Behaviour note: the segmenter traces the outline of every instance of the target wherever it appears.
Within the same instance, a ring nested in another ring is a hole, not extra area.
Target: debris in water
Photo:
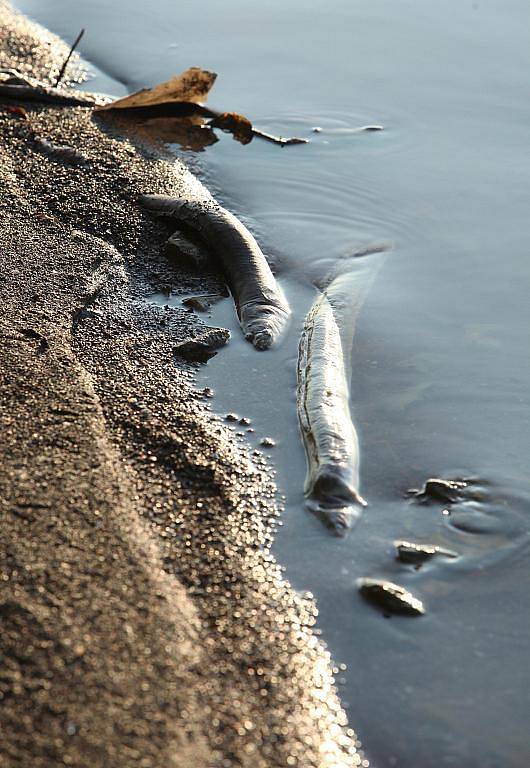
[[[389,581],[366,578],[362,578],[357,581],[357,585],[361,594],[366,600],[383,609],[384,612],[414,616],[423,615],[425,611],[423,603],[410,592],[403,587]]]
[[[463,491],[469,486],[469,481],[464,479],[451,479],[429,478],[421,489],[410,489],[406,495],[413,497],[417,502],[426,504],[443,502],[442,503],[453,504],[461,500],[463,496]]]
[[[220,295],[206,295],[189,297],[182,299],[183,305],[193,310],[200,312],[207,312],[212,305],[221,301],[224,297]]]
[[[396,541],[394,543],[397,553],[396,558],[402,562],[414,564],[418,567],[431,558],[437,555],[453,558],[458,557],[458,553],[436,545],[422,544],[406,541]]]
[[[225,132],[231,133],[236,140],[243,144],[248,144],[252,139],[254,134],[251,122],[245,117],[236,113],[232,113],[224,112],[210,121],[209,124],[212,128],[219,128]]]
[[[217,77],[215,73],[193,66],[181,74],[149,89],[143,89],[125,97],[96,107],[95,111],[101,113],[116,111],[143,119],[165,119],[164,132],[167,141],[168,128],[167,119],[196,119],[195,125],[217,128],[232,133],[233,137],[243,144],[248,144],[255,136],[282,146],[307,143],[307,139],[278,137],[255,128],[247,118],[237,113],[210,109],[203,104]],[[150,131],[154,135],[157,127],[151,124]],[[212,143],[209,135],[204,146]],[[179,131],[176,131],[174,140],[178,140]],[[194,135],[195,142],[198,136]]]
[[[192,362],[206,362],[212,357],[216,355],[218,350],[227,343],[231,333],[226,329],[218,329],[210,329],[202,335],[195,339],[178,344],[174,349],[174,353],[178,356]]]

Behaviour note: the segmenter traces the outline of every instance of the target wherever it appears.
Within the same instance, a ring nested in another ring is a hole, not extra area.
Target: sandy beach
[[[163,245],[172,230],[139,208],[137,197],[145,192],[185,195],[190,172],[93,118],[91,109],[53,107],[27,102],[10,112],[4,99],[0,103],[1,246],[2,256],[1,448],[0,753],[2,766],[121,768],[322,766],[361,765],[361,757],[336,695],[330,656],[314,635],[315,604],[292,591],[268,551],[277,511],[274,483],[263,459],[236,443],[233,433],[208,410],[208,398],[192,384],[197,365],[175,356],[175,345],[208,332],[201,320],[185,308],[162,309],[149,302],[148,296],[171,287],[220,291],[220,279],[211,273],[202,279],[165,257]],[[1,2],[0,66],[15,68],[51,84],[68,50],[63,43]],[[77,149],[83,162],[67,162],[44,152],[41,140]]]

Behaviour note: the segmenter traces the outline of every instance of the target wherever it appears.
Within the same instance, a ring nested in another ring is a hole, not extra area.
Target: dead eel
[[[356,318],[366,294],[377,272],[381,259],[380,255],[370,255],[365,259],[358,259],[365,252],[340,263],[321,284],[322,290],[306,317],[300,341],[297,374],[297,407],[299,423],[307,459],[307,472],[304,490],[308,509],[316,514],[339,535],[343,535],[359,517],[366,503],[359,492],[359,443],[349,406],[351,367],[350,359]]]
[[[141,195],[140,200],[142,205],[160,215],[170,216],[187,224],[198,232],[218,260],[229,286],[234,299],[238,316],[245,338],[260,350],[268,349],[282,334],[290,315],[290,308],[274,277],[267,261],[253,235],[235,216],[216,202],[202,186],[202,194],[200,199],[183,199],[160,195]]]

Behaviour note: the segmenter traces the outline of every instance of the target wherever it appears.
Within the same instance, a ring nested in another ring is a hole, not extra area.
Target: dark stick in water
[[[245,337],[259,350],[268,349],[281,335],[290,315],[290,308],[272,273],[267,261],[253,235],[235,216],[217,203],[201,185],[197,199],[183,199],[160,195],[142,195],[139,200],[145,207],[160,215],[170,216],[184,222],[199,232],[206,243],[218,259],[226,278],[235,302],[238,316]]]

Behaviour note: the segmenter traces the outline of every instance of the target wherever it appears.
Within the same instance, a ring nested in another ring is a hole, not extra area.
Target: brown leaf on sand
[[[232,133],[234,138],[243,144],[247,144],[253,139],[253,127],[251,122],[245,117],[236,113],[232,113],[224,112],[209,122],[209,126],[219,128],[224,131]]]
[[[19,116],[25,120],[30,120],[27,111],[23,107],[16,105],[9,105],[7,106],[3,106],[4,110],[12,114]]]
[[[97,111],[143,107],[177,102],[200,103],[205,101],[216,79],[217,74],[195,67],[191,67],[181,74],[151,88],[138,91],[130,95],[107,104],[96,108]]]

